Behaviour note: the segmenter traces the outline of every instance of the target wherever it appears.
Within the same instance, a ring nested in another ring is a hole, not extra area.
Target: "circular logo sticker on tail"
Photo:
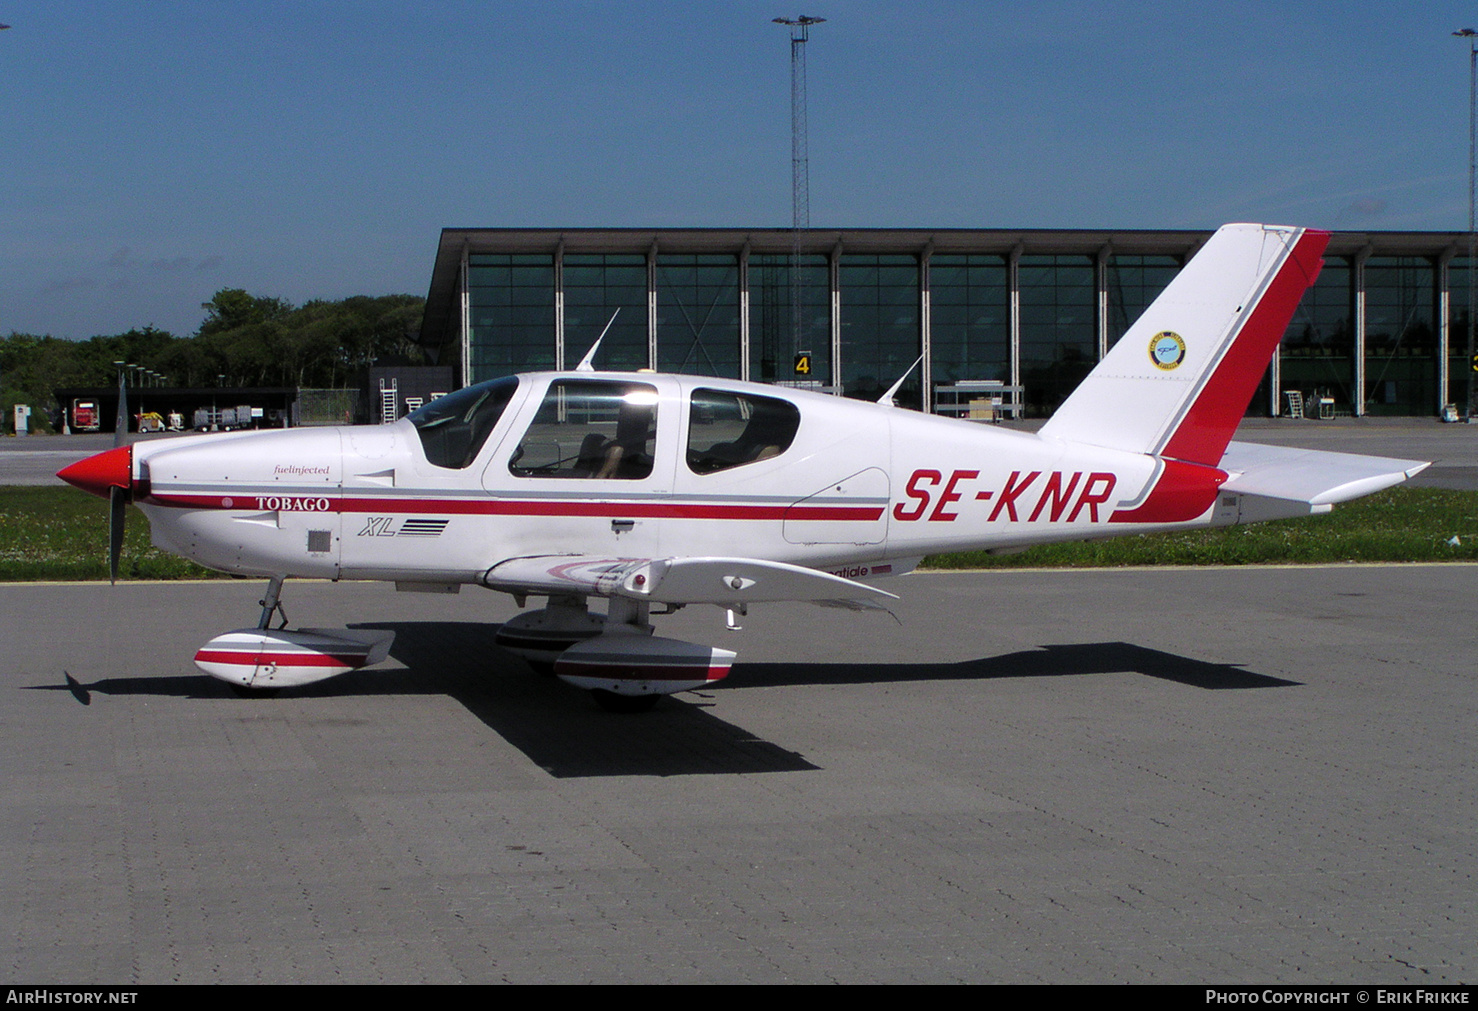
[[[1152,338],[1149,345],[1149,355],[1156,368],[1167,371],[1176,369],[1184,360],[1186,352],[1186,343],[1177,333],[1170,331],[1162,331]]]

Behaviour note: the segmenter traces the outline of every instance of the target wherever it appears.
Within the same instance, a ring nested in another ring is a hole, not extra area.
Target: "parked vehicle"
[[[100,430],[101,420],[101,413],[98,403],[92,400],[74,399],[71,405],[71,428],[76,431],[93,432]]]
[[[201,431],[230,431],[254,427],[253,408],[247,405],[220,409],[200,408],[194,412],[192,428]]]

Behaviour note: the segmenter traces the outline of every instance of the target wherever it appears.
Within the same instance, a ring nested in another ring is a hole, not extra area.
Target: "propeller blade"
[[[92,494],[107,498],[110,504],[109,527],[109,556],[110,578],[116,584],[124,534],[125,506],[133,497],[132,462],[132,446],[123,446],[84,458],[56,473],[59,478]]]
[[[115,485],[109,488],[110,511],[109,528],[109,567],[111,584],[116,585],[124,536],[125,522],[125,511],[128,499],[128,490]]]
[[[120,366],[119,379],[119,395],[118,406],[115,421],[114,448],[120,448],[126,444],[128,411],[127,406],[127,394],[123,373]]]

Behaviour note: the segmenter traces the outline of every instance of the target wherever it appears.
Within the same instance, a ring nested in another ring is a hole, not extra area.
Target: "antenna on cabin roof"
[[[893,407],[898,407],[895,397],[908,375],[922,362],[922,354],[878,400],[877,404]]]
[[[603,340],[619,313],[618,307],[593,345],[575,368],[576,372],[594,372],[593,359]]]

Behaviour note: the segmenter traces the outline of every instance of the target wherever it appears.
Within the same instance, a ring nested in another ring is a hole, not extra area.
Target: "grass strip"
[[[0,487],[0,581],[81,580],[104,580],[108,579],[108,502],[70,487],[32,487]],[[120,562],[120,579],[194,579],[227,577],[153,547],[149,540],[149,524],[142,513],[130,504],[125,523],[126,534]]]

